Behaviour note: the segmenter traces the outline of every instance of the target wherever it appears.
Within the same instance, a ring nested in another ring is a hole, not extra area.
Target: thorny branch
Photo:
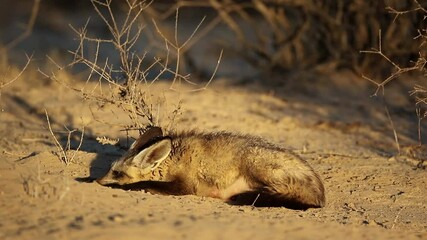
[[[420,70],[424,69],[425,64],[426,65],[427,61],[426,59],[420,56],[417,61],[412,65],[414,66],[406,67],[402,67],[400,66],[392,60],[385,54],[384,53],[382,49],[381,34],[381,30],[379,30],[379,41],[378,45],[379,45],[378,49],[366,50],[361,51],[361,53],[375,54],[380,56],[394,67],[394,72],[383,80],[379,82],[379,83],[372,79],[364,75],[362,75],[363,78],[376,85],[377,87],[376,91],[374,92],[373,96],[377,96],[381,89],[384,94],[384,88],[388,83],[402,75],[402,74],[416,70]]]

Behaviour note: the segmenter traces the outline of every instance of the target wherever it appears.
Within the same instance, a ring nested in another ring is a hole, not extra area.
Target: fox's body
[[[237,135],[225,132],[209,133],[186,132],[163,137],[160,128],[152,128],[142,135],[123,158],[115,162],[106,176],[97,180],[101,185],[116,184],[123,185],[137,183],[143,183],[147,191],[163,194],[184,195],[190,194],[218,198],[229,201],[235,196],[247,193],[254,193],[265,194],[286,205],[290,203],[304,208],[311,207],[322,207],[325,201],[323,184],[319,177],[306,162],[290,151],[267,142],[263,139],[244,135]]]

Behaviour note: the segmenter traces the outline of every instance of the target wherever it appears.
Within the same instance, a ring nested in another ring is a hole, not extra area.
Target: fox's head
[[[152,174],[166,158],[167,159],[172,149],[171,139],[168,137],[164,137],[160,128],[156,127],[151,127],[134,142],[126,154],[121,158],[113,163],[110,169],[106,175],[98,179],[97,182],[102,185],[116,184],[123,185],[147,180],[151,180]]]

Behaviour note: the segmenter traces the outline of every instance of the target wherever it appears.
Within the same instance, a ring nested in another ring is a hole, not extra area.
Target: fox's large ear
[[[143,150],[139,153],[132,159],[131,164],[136,167],[143,169],[150,167],[150,171],[158,167],[168,156],[172,149],[172,146],[171,139],[167,138],[164,138]]]
[[[153,126],[149,127],[148,127],[142,135],[131,145],[130,149],[137,151],[141,150],[146,144],[156,138],[162,137],[163,135],[161,128]]]

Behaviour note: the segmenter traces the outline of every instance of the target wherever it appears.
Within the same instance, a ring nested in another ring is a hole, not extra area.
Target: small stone
[[[178,220],[174,222],[174,226],[177,227],[181,226],[182,224],[183,226],[183,222],[180,220]]]
[[[72,222],[68,224],[68,227],[71,228],[79,230],[83,229],[83,226],[80,224],[76,222]]]
[[[97,226],[102,226],[103,224],[104,223],[100,220],[95,220],[97,221],[94,221],[93,220],[92,225]]]
[[[246,212],[246,209],[244,208],[239,208],[238,211],[241,212]]]
[[[116,222],[122,222],[124,219],[123,215],[119,214],[114,214],[116,215],[111,215],[107,218],[111,221]]]
[[[75,216],[75,221],[78,222],[83,222],[84,218],[83,216],[77,216],[76,218]]]
[[[356,211],[356,207],[354,203],[349,203],[348,206],[352,211]]]

